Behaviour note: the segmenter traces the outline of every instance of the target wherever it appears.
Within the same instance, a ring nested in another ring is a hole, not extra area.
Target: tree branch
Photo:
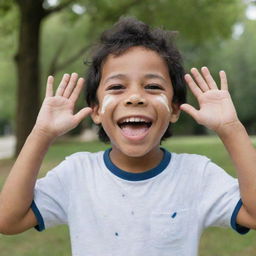
[[[63,62],[59,64],[57,64],[58,56],[61,56],[56,54],[51,64],[51,68],[49,70],[50,74],[55,74],[59,71],[63,69],[74,62],[75,61],[83,54],[88,50],[89,46],[85,46],[80,49],[70,57],[66,60]],[[61,49],[59,49],[59,52],[63,50]]]
[[[55,74],[59,71],[62,70],[75,61],[83,54],[87,51],[89,47],[88,45],[83,47],[66,60],[61,63],[58,64],[58,58],[64,47],[62,44],[56,52],[55,56],[54,56],[49,69],[49,74]],[[115,10],[116,16],[120,15],[124,9],[126,10],[132,7],[137,4],[142,3],[141,0],[132,0],[118,8],[118,10]],[[113,19],[113,11],[110,10],[105,12],[106,14],[101,16],[99,20],[95,19],[98,21],[100,20]],[[60,6],[60,5],[50,10],[55,11],[57,11],[64,8],[74,1],[70,0]]]
[[[63,40],[57,49],[55,53],[49,66],[48,73],[50,75],[55,75],[56,71],[57,64],[59,57],[60,56],[62,51],[63,51],[65,44],[64,40]]]

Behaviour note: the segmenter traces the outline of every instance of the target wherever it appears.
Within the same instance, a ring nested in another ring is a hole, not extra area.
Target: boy
[[[150,255],[166,255],[193,256],[197,255],[200,236],[204,228],[211,226],[230,226],[241,234],[247,233],[250,228],[256,229],[256,189],[255,151],[244,128],[238,119],[227,88],[227,80],[224,72],[220,71],[221,89],[219,89],[205,66],[200,72],[194,67],[191,71],[192,75],[185,75],[185,80],[198,101],[201,109],[197,110],[185,103],[184,71],[182,67],[180,54],[174,46],[168,42],[168,34],[161,30],[153,30],[143,23],[130,18],[120,20],[111,30],[104,33],[90,65],[86,85],[88,107],[73,115],[74,106],[83,85],[83,80],[74,73],[70,76],[65,74],[54,96],[53,92],[53,76],[48,78],[45,98],[36,123],[6,181],[0,197],[0,232],[7,234],[15,234],[35,226],[39,230],[60,224],[69,224],[73,255],[93,256],[126,255],[133,256]],[[170,136],[170,125],[178,120],[180,110],[187,112],[199,123],[215,131],[222,140],[236,166],[239,183],[204,156],[171,153],[160,147],[161,140]],[[80,152],[69,157],[43,178],[35,181],[44,156],[54,139],[72,129],[89,114],[100,127],[100,139],[111,142],[111,149],[96,153]]]

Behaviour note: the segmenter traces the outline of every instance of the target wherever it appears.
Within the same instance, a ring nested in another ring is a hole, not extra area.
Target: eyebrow
[[[155,74],[151,73],[153,74],[149,73],[151,74],[146,74],[145,77],[149,79],[156,79],[154,78],[158,79],[163,80],[161,81],[167,82],[165,78],[158,74]]]
[[[164,78],[160,75],[159,74],[149,73],[150,74],[146,74],[144,77],[148,79],[159,79],[165,82],[165,83],[167,82],[165,78]],[[127,75],[123,74],[117,74],[113,75],[109,77],[105,80],[105,83],[113,79],[126,79],[127,77]]]
[[[114,75],[113,75],[109,77],[105,80],[105,83],[109,81],[109,80],[116,79],[125,79],[127,76],[123,74],[116,74]]]

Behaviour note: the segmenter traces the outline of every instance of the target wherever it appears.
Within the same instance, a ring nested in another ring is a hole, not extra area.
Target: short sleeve
[[[237,179],[234,178],[228,174],[221,168],[215,164],[210,161],[208,161],[205,168],[200,189],[200,199],[199,206],[198,210],[201,217],[203,228],[206,228],[210,226],[216,226],[231,227],[241,234],[248,233],[249,229],[237,225],[236,220],[237,215],[242,205],[240,198],[240,194],[239,187]]]
[[[69,168],[67,161],[65,160],[58,166],[52,170],[48,172],[45,177],[37,180],[36,185],[34,191],[34,199],[32,203],[31,208],[37,218],[38,224],[35,228],[39,231],[41,231],[47,228],[58,225],[67,223],[67,216],[68,202],[67,187],[65,190],[62,180],[66,169]]]

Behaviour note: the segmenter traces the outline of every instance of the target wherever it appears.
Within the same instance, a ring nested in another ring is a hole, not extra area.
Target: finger
[[[46,89],[45,97],[52,97],[53,95],[53,89],[54,77],[52,76],[48,76],[47,82]]]
[[[201,69],[202,75],[203,73],[204,78],[207,83],[209,87],[209,88],[214,89],[218,89],[218,87],[216,83],[212,77],[208,68],[206,67],[202,67]]]
[[[228,86],[227,77],[225,71],[221,71],[219,72],[221,83],[221,90],[228,90]]]
[[[83,78],[79,78],[79,79],[75,88],[72,93],[70,97],[70,101],[71,99],[73,102],[77,102],[75,101],[77,100],[84,85],[84,80]]]
[[[194,80],[195,80],[202,91],[205,92],[209,90],[209,87],[203,78],[200,73],[196,68],[192,68],[191,70],[192,76],[193,74]]]
[[[63,97],[69,98],[72,93],[72,92],[74,89],[78,78],[78,74],[76,73],[72,73],[70,78],[69,81],[68,85],[67,85],[63,94]]]
[[[60,83],[58,87],[56,92],[56,96],[62,96],[69,81],[70,77],[70,75],[68,74],[64,74]]]
[[[185,78],[185,80],[194,96],[197,98],[201,95],[199,94],[202,94],[202,91],[201,90],[194,81],[192,77],[190,76],[192,75],[186,74],[184,78]]]
[[[182,104],[180,107],[181,110],[185,112],[191,116],[192,116],[193,119],[197,120],[198,118],[198,110],[197,110],[192,106],[188,104]]]
[[[74,120],[77,126],[86,116],[87,116],[92,112],[92,108],[88,107],[81,109],[78,113],[74,115]]]

